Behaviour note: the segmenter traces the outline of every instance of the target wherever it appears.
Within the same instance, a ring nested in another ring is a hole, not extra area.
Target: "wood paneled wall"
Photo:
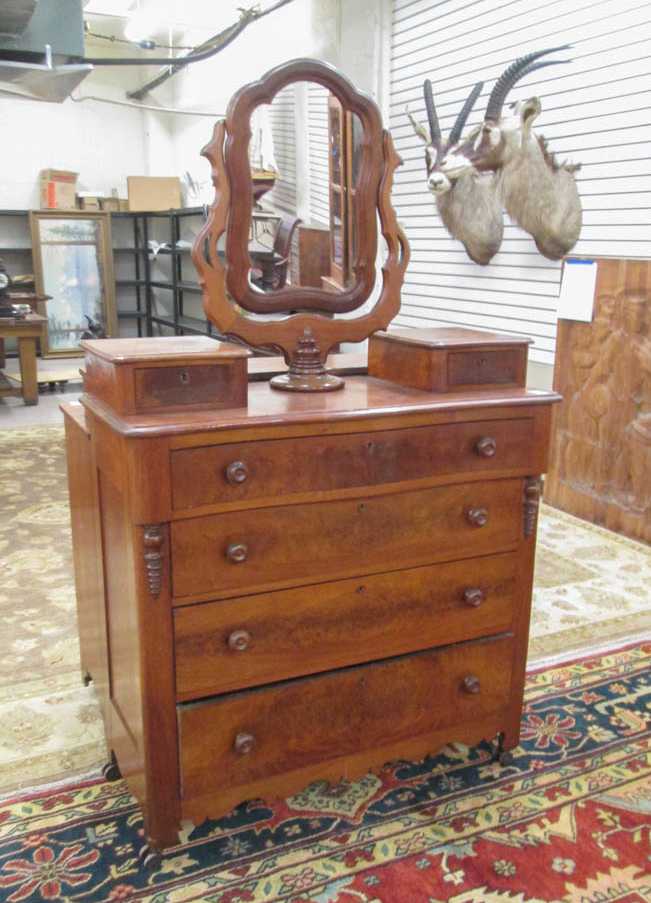
[[[554,386],[565,398],[555,412],[551,463],[545,489],[545,499],[557,507],[632,537],[651,542],[651,261],[619,260],[599,260],[593,323],[559,320]]]

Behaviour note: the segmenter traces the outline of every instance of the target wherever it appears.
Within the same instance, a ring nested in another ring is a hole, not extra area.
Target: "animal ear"
[[[519,113],[523,130],[528,132],[531,128],[534,121],[540,114],[542,109],[540,100],[536,97],[533,97],[521,103]]]

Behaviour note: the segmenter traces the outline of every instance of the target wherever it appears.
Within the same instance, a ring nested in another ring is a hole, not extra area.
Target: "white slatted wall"
[[[393,201],[411,244],[412,255],[396,325],[419,327],[454,324],[529,335],[535,340],[530,359],[553,364],[560,265],[542,258],[529,236],[505,218],[505,238],[500,252],[486,268],[469,261],[461,245],[446,234],[424,181],[423,146],[407,122],[405,105],[426,123],[422,91],[423,79],[431,77],[442,130],[445,136],[470,89],[480,79],[487,83],[467,128],[479,122],[494,81],[513,59],[530,51],[571,42],[573,50],[555,56],[572,56],[573,63],[535,72],[513,90],[508,100],[538,95],[544,108],[535,126],[562,160],[566,157],[584,164],[577,179],[584,209],[583,235],[572,253],[624,257],[651,257],[651,4],[637,0],[506,0],[393,0],[390,128],[404,164],[396,173]]]
[[[309,83],[308,87],[307,128],[309,184],[309,210],[311,222],[329,225],[329,180],[328,157],[328,90],[315,83]]]
[[[291,85],[278,92],[269,108],[269,120],[273,141],[275,159],[280,171],[280,176],[273,188],[263,197],[263,205],[295,215],[297,203],[296,176],[296,102],[294,85]]]

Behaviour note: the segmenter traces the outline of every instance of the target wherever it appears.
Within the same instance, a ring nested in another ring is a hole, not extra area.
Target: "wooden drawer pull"
[[[488,458],[492,457],[496,454],[497,448],[496,440],[492,437],[483,437],[475,444],[475,451],[479,456]]]
[[[476,508],[468,508],[466,512],[466,518],[470,524],[476,527],[482,527],[486,525],[488,521],[488,510],[482,507]]]
[[[247,465],[241,461],[234,461],[225,468],[225,475],[228,482],[233,485],[237,485],[246,481],[249,475],[249,471]]]
[[[233,563],[241,563],[247,560],[248,554],[248,548],[246,544],[242,543],[232,543],[227,547],[226,554],[227,559]]]
[[[479,607],[485,599],[485,593],[481,588],[475,587],[470,588],[466,588],[463,594],[463,598],[466,604],[471,607]]]
[[[228,637],[227,644],[230,649],[234,651],[241,652],[246,651],[250,644],[251,640],[251,634],[245,630],[234,630]]]
[[[466,693],[474,695],[479,694],[481,688],[480,685],[480,681],[478,677],[474,675],[468,675],[463,679],[462,684],[462,688]]]
[[[235,752],[241,755],[246,755],[251,753],[255,746],[255,739],[252,734],[241,732],[236,735],[234,743],[234,748]]]

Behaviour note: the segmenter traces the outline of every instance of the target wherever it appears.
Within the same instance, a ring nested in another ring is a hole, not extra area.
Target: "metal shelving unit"
[[[24,272],[33,272],[33,266],[31,240],[29,225],[29,211],[25,210],[8,209],[0,211],[0,239],[3,243],[0,247],[0,255],[4,260],[11,276],[17,275],[17,267],[25,267]],[[19,236],[19,243],[11,244],[5,244],[12,232],[11,225],[16,226],[15,218],[25,221],[18,223],[17,231]],[[9,219],[8,224],[3,221],[5,217]]]
[[[154,335],[155,328],[173,330],[174,335],[195,334],[216,336],[212,323],[203,318],[190,315],[186,309],[186,295],[194,296],[201,295],[202,290],[194,278],[195,272],[189,256],[191,249],[177,247],[182,235],[181,222],[186,217],[205,217],[205,210],[202,206],[157,212],[125,212],[111,213],[112,219],[131,219],[133,223],[133,247],[114,247],[114,254],[125,254],[131,252],[134,256],[133,279],[116,279],[116,290],[133,288],[135,292],[135,307],[129,310],[121,307],[118,294],[118,319],[136,318],[138,323],[138,335]],[[148,252],[150,240],[161,221],[166,221],[165,240],[169,247],[158,249],[157,256],[170,257],[170,278],[162,279],[152,273],[152,259]],[[170,315],[161,315],[156,309],[155,292],[171,292],[168,305]]]
[[[151,319],[152,307],[148,245],[148,227],[147,214],[124,212],[110,212],[113,244],[114,268],[117,272],[116,263],[126,256],[133,257],[133,278],[116,278],[115,291],[118,321],[136,321],[137,337],[153,335]],[[132,246],[117,245],[113,227],[113,221],[118,219],[131,220]],[[126,306],[123,289],[135,288],[135,297],[132,305]]]
[[[110,218],[114,261],[117,316],[120,324],[134,323],[138,336],[150,336],[165,331],[176,335],[193,334],[219,336],[211,323],[201,316],[196,316],[199,310],[197,302],[202,290],[195,280],[196,274],[190,258],[190,249],[177,247],[182,234],[181,224],[185,217],[205,217],[205,207],[189,207],[159,212],[106,212]],[[6,262],[11,273],[16,273],[20,267],[23,272],[33,272],[32,251],[30,241],[28,210],[0,210],[0,254]],[[153,263],[148,242],[156,235],[170,245],[157,253],[170,260],[170,278],[162,278],[153,272]],[[156,293],[170,293],[164,301],[169,313],[161,314],[156,303]],[[16,217],[25,219],[15,230],[8,221],[3,227],[3,217]],[[15,245],[6,244],[13,231],[21,240]],[[121,221],[130,225],[125,236],[118,225]]]

